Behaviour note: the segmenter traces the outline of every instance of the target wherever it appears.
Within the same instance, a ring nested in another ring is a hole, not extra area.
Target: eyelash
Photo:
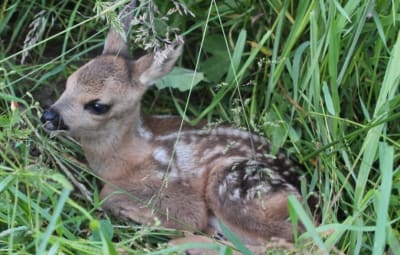
[[[93,114],[97,115],[101,115],[106,113],[110,110],[111,106],[111,105],[99,103],[99,99],[96,99],[89,102],[84,105],[84,110],[86,110]]]

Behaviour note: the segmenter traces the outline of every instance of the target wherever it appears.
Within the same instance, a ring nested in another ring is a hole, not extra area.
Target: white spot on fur
[[[271,169],[275,172],[279,172],[280,171],[280,167],[276,166],[278,165],[274,165],[270,167],[272,168]]]
[[[213,129],[211,132],[211,134],[220,135],[224,135],[235,138],[247,139],[250,138],[250,133],[247,131],[243,131],[239,129],[227,127],[220,127]],[[256,141],[258,141],[260,140],[259,136],[255,135],[252,135],[252,139]]]
[[[268,193],[271,189],[270,185],[269,185],[266,183],[262,183],[258,185],[251,188],[247,190],[246,198],[247,200],[251,200],[255,198],[258,195],[264,194]]]
[[[263,154],[265,161],[267,164],[271,165],[275,164],[276,157],[274,155],[268,154]]]
[[[186,175],[188,173],[194,173],[197,175],[201,173],[202,169],[196,160],[196,148],[193,144],[189,144],[180,142],[176,145],[176,164],[177,168],[183,172],[182,174]]]
[[[266,159],[271,160],[275,160],[276,158],[277,157],[273,155],[268,153],[264,153],[263,155]]]
[[[201,136],[203,135],[207,135],[208,133],[208,131],[204,130],[190,130],[186,131],[182,131],[179,135],[179,137],[178,136],[178,132],[174,132],[164,135],[158,136],[156,139],[156,140],[163,141],[180,139],[180,140],[185,137],[195,135]]]
[[[228,174],[225,178],[226,178],[226,182],[230,183],[233,182],[237,182],[238,180],[239,175],[238,172],[234,171],[236,172],[232,172]]]
[[[241,189],[237,188],[236,189],[235,188],[231,194],[229,194],[229,199],[232,201],[237,201],[241,199],[240,196],[240,190]]]
[[[258,158],[262,158],[263,156],[263,154],[259,153],[257,153],[256,156]]]
[[[191,135],[190,138],[190,143],[197,143],[198,142],[198,138],[200,137],[193,135]]]
[[[287,157],[286,156],[284,153],[279,153],[277,156],[277,157],[279,160],[283,160]]]
[[[222,155],[224,151],[225,148],[223,146],[217,145],[217,146],[205,149],[202,154],[201,161],[202,162],[207,162],[211,159],[219,155]]]
[[[153,158],[163,164],[168,164],[170,157],[166,149],[162,147],[157,147],[153,152],[152,154]]]
[[[146,129],[142,126],[140,125],[138,128],[138,132],[139,136],[147,140],[150,140],[151,139],[153,135],[150,131]]]
[[[152,115],[152,118],[163,119],[170,119],[175,117],[177,116],[171,115],[165,114],[167,115]]]
[[[285,183],[284,185],[287,190],[295,193],[298,193],[297,189],[292,185],[288,183]]]
[[[220,184],[218,188],[218,195],[221,197],[225,195],[227,189],[227,185],[226,182],[224,182]]]
[[[158,136],[157,135],[156,140],[162,141],[165,141],[173,139],[175,140],[177,137],[177,133],[175,132],[171,133],[164,135]]]
[[[287,166],[288,166],[292,165],[292,161],[288,158],[287,157],[284,161],[284,165]]]
[[[285,182],[283,180],[279,178],[275,179],[270,178],[272,179],[270,180],[271,184],[276,185],[281,185]]]

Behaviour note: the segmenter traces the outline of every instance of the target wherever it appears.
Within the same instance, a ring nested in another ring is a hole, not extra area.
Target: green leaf
[[[224,55],[220,54],[221,55],[215,55],[210,57],[206,60],[200,63],[200,68],[198,69],[205,73],[205,75],[207,79],[208,80],[215,83],[219,83],[224,75],[225,75],[228,69],[226,68],[220,68],[223,67],[228,67],[230,64],[228,54]]]
[[[101,241],[101,235],[104,235],[105,238],[111,240],[113,236],[113,232],[114,233],[112,224],[107,220],[99,220],[101,221],[96,220],[92,220],[90,223],[90,229],[93,231],[91,237],[90,235],[90,240],[97,241]]]
[[[227,53],[226,51],[226,47],[224,37],[221,35],[210,35],[205,38],[204,45],[204,51],[208,52],[214,55],[222,56],[228,58],[229,58]]]
[[[229,69],[230,65],[229,53],[225,44],[224,36],[220,35],[211,35],[204,38],[204,42],[203,51],[207,53],[207,57],[204,61],[202,60],[199,64],[199,70],[204,72],[206,79],[212,82],[217,83],[221,82],[222,77],[226,74]]]
[[[162,78],[156,81],[156,86],[158,89],[162,89],[167,87],[179,89],[180,91],[184,91],[188,90],[192,87],[196,86],[198,83],[204,79],[204,77],[203,73],[199,72],[195,72],[192,70],[179,67],[175,67],[169,74]]]

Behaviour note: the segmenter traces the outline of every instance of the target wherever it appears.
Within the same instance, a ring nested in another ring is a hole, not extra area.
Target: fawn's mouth
[[[59,125],[55,125],[53,122],[47,121],[43,124],[44,131],[45,130],[47,132],[64,132],[68,131],[68,126],[67,126],[63,123],[59,123]]]

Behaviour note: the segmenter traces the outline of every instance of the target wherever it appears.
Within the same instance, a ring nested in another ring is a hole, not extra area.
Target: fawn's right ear
[[[133,63],[133,75],[138,78],[140,82],[144,85],[151,85],[159,78],[167,74],[171,71],[182,52],[183,46],[183,39],[179,37],[176,43],[172,45],[167,46],[164,50],[146,55],[140,58]]]
[[[127,42],[123,37],[115,28],[111,28],[106,38],[103,51],[102,54],[108,54],[125,57],[128,58],[129,56],[129,47]]]
[[[119,33],[113,26],[107,35],[103,51],[103,54],[110,54],[124,57],[129,58],[129,45],[127,40],[129,33],[130,24],[133,17],[136,6],[136,0],[132,0],[129,4],[126,5],[119,15],[120,24],[122,29]]]

